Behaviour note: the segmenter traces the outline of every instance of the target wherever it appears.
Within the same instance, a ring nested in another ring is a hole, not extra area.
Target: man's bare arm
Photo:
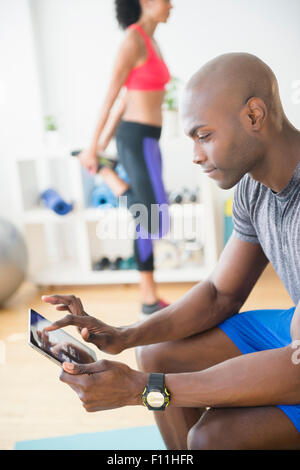
[[[200,372],[181,374],[166,374],[166,385],[171,392],[172,398],[172,405],[178,407],[237,407],[258,406],[282,404],[295,404],[300,402],[300,366],[294,363],[292,359],[294,351],[291,346],[248,354],[234,358]]]
[[[148,319],[125,328],[124,333],[126,348],[180,339],[205,331],[217,325],[239,311],[266,266],[268,261],[259,244],[254,244],[241,241],[232,236],[226,246],[214,271],[208,279],[196,285],[174,304],[153,315]]]
[[[217,407],[234,407],[257,406],[284,404],[296,404],[300,402],[300,301],[295,310],[291,324],[291,343],[285,347],[248,354],[231,359],[197,373],[175,374],[167,374],[166,383],[170,390],[173,390],[172,399],[173,406],[200,407],[204,406]]]
[[[51,296],[43,296],[43,301],[56,305],[58,310],[68,310],[71,314],[51,325],[51,331],[71,324],[81,328],[84,340],[95,343],[102,350],[112,354],[117,354],[126,349],[141,345],[152,344],[181,339],[209,330],[239,311],[268,262],[259,244],[246,243],[232,237],[226,246],[215,269],[209,278],[193,287],[186,295],[170,306],[152,315],[147,320],[141,321],[129,326],[115,327],[105,324],[96,318],[88,315],[84,312],[81,301],[74,296],[55,295]]]
[[[173,374],[165,374],[165,383],[171,395],[170,407],[196,407],[203,408],[207,406],[218,408],[265,406],[284,404],[296,404],[300,402],[300,363],[298,355],[291,344],[285,347],[238,356],[218,364],[200,372]],[[85,365],[64,364],[64,371],[60,379],[77,391],[87,411],[95,411],[114,408],[127,405],[142,405],[142,393],[148,381],[149,374],[131,369],[124,364],[104,360]],[[300,315],[298,311],[294,322],[300,324]],[[116,383],[120,383],[120,387],[115,387]]]

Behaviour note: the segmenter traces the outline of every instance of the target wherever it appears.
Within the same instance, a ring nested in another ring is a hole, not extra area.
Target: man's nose
[[[202,152],[200,150],[196,150],[196,148],[194,148],[193,163],[197,164],[201,164],[205,162],[207,159],[206,155]]]

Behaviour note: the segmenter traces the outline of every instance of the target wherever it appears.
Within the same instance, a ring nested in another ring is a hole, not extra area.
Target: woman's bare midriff
[[[137,122],[150,125],[158,126],[162,126],[162,106],[164,98],[165,92],[163,91],[149,91],[127,90],[127,102],[125,111],[122,117],[123,121],[130,121]]]

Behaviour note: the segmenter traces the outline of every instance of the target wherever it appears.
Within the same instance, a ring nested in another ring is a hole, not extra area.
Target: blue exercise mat
[[[119,201],[117,197],[113,193],[110,188],[106,185],[107,184],[103,182],[97,185],[91,190],[90,203],[91,207],[99,207],[103,209],[110,208],[115,208],[119,206]],[[129,179],[127,174],[123,166],[119,162],[114,170],[120,178],[129,184]]]
[[[116,197],[105,183],[101,183],[100,185],[96,186],[93,190],[91,194],[91,206],[94,207],[109,208],[113,208],[118,206],[118,200]]]
[[[20,441],[15,444],[15,450],[167,450],[157,426],[146,426],[144,427],[139,427],[116,430],[111,430],[103,432],[79,434],[40,439],[36,440]]]
[[[115,171],[121,179],[125,181],[126,183],[130,184],[130,181],[127,173],[125,169],[121,163],[117,163],[119,164],[117,165]]]
[[[73,204],[69,204],[65,201],[63,199],[58,193],[56,190],[50,188],[50,189],[46,190],[41,194],[41,198],[44,203],[46,207],[54,211],[56,214],[61,215],[65,215],[69,213],[73,208]]]
[[[110,208],[115,208],[119,206],[119,201],[117,197],[113,193],[109,187],[104,182],[97,185],[92,189],[90,199],[90,203],[92,207],[99,207],[103,209]],[[129,179],[127,174],[123,166],[119,162],[115,169],[115,171],[119,177],[129,184]]]

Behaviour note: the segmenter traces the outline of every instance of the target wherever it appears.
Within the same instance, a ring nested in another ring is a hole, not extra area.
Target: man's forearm
[[[139,322],[128,327],[124,328],[123,332],[126,348],[168,341],[173,341],[194,335],[198,333],[203,332],[217,325],[233,314],[238,312],[242,303],[232,299],[227,296],[222,296],[215,288],[211,281],[207,280],[195,286],[189,291],[178,301],[161,311],[151,315],[149,319]]]
[[[300,403],[300,367],[293,359],[294,348],[287,347],[248,354],[231,359],[202,371],[193,373],[167,374],[165,378],[166,385],[171,394],[171,405],[177,407],[237,407],[258,406],[282,404],[293,404]]]

